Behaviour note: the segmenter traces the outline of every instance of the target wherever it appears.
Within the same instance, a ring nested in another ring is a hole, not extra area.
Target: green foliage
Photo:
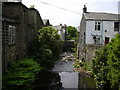
[[[65,41],[63,49],[63,51],[66,51],[64,52],[69,51],[75,53],[76,53],[77,49],[77,42],[69,40]]]
[[[30,8],[34,8],[35,6],[34,5],[30,5]]]
[[[76,48],[70,48],[70,51],[74,53],[76,52]]]
[[[113,88],[118,86],[119,84],[120,86],[120,35],[118,35],[117,34],[116,39],[112,39],[112,42],[109,44],[108,45],[109,49],[108,47],[108,54],[109,52],[108,57],[108,62],[107,60],[108,67],[108,71],[109,71],[107,75],[108,80],[110,80],[111,86],[112,88],[113,86]]]
[[[76,60],[74,64],[74,68],[79,68],[84,66],[84,62],[83,62],[80,60]]]
[[[58,33],[57,30],[53,29],[50,25],[49,27],[44,27],[38,31],[38,35],[39,34],[35,39],[34,43],[32,44],[32,48],[30,50],[32,51],[30,51],[32,56],[36,59],[34,60],[37,60],[38,64],[39,62],[41,66],[45,68],[43,69],[49,69],[53,67],[55,61],[55,59],[56,61],[59,56],[61,50],[62,44],[62,42]]]
[[[116,37],[112,39],[110,43],[106,45],[102,48],[100,49],[102,50],[98,50],[95,52],[96,54],[93,60],[93,65],[92,70],[93,68],[93,72],[95,75],[95,77],[97,81],[97,84],[98,88],[109,88],[107,87],[118,89],[120,86],[119,87],[120,83],[120,35],[116,35]]]
[[[84,62],[84,67],[82,67],[86,70],[91,71],[92,69],[92,63],[88,63]]]
[[[21,89],[23,90],[23,86],[25,90],[27,88],[29,88],[30,90],[32,82],[35,80],[35,77],[38,71],[42,70],[42,69],[37,62],[36,62],[32,59],[23,59],[25,60],[21,60],[17,62],[12,63],[8,69],[7,70],[5,74],[4,76],[3,74],[3,89],[8,90],[8,89],[11,90],[15,89],[19,90],[17,89],[21,90]]]
[[[71,26],[68,26],[66,30],[67,30],[68,34],[67,35],[67,39],[70,40],[77,40],[78,34],[78,32],[76,28]]]

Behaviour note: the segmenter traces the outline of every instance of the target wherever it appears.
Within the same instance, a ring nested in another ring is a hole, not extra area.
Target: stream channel
[[[73,63],[74,65],[74,59],[75,59],[72,53],[66,52],[68,53],[63,53],[61,54],[61,58],[57,61],[56,62],[54,68],[50,71],[45,71],[40,73],[38,79],[37,78],[35,86],[33,90],[85,90],[89,89],[93,90],[93,89],[95,90],[95,82],[93,78],[86,77],[82,75],[78,72],[74,72],[74,68]]]

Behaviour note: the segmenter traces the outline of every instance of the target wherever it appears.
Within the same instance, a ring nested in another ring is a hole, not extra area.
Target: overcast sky
[[[87,11],[90,12],[101,12],[114,13],[118,13],[118,3],[120,0],[22,0],[23,5],[24,4],[28,7],[30,7],[30,5],[35,5],[35,7],[39,12],[43,20],[44,19],[49,19],[51,24],[54,25],[59,25],[60,23],[63,24],[67,24],[67,26],[73,26],[78,27],[81,19],[83,6],[86,5],[87,7]]]

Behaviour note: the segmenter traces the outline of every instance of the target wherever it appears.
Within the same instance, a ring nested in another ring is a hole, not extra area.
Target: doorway
[[[105,44],[108,44],[109,42],[109,37],[105,37]]]

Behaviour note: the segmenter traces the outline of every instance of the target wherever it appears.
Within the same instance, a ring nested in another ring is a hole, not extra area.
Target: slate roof
[[[98,12],[100,13],[96,12],[86,12],[88,13],[84,13],[85,19],[90,20],[118,20],[118,14],[106,13]],[[119,13],[119,15],[120,15],[120,14]],[[119,16],[119,18],[120,18],[120,17]]]
[[[56,30],[61,30],[62,26],[58,25],[59,26],[54,26],[52,27]]]

